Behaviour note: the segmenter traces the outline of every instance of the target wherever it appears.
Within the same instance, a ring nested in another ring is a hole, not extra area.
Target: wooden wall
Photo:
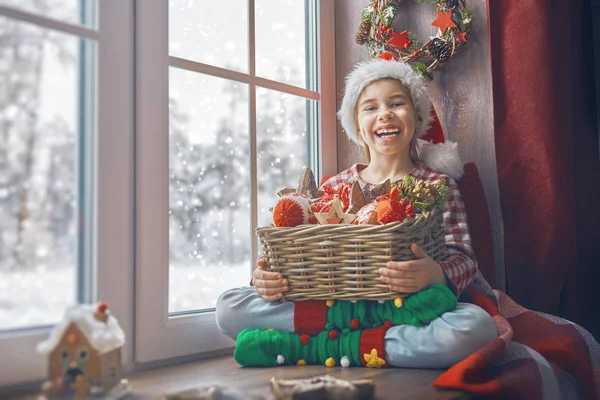
[[[503,290],[505,289],[501,212],[495,159],[493,121],[492,86],[488,34],[486,0],[468,0],[467,4],[475,9],[475,21],[468,45],[445,66],[444,70],[434,72],[434,80],[430,85],[433,102],[445,132],[446,138],[458,142],[461,155],[464,162],[473,162],[477,165],[485,191],[491,216],[494,244],[494,254],[498,287]],[[370,59],[365,48],[355,43],[354,37],[359,24],[362,10],[368,0],[335,0],[336,14],[336,74],[339,110],[344,79],[355,63]],[[405,0],[400,7],[400,11],[393,25],[394,29],[399,32],[407,29],[412,32],[423,42],[430,36],[435,35],[435,28],[429,25],[436,19],[436,8],[432,5],[420,5],[410,0]],[[355,145],[348,140],[338,123],[338,170],[346,169],[354,163],[366,161],[361,148]]]

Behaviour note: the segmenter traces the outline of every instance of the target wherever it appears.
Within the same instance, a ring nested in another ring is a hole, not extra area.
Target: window
[[[218,296],[227,289],[249,284],[253,263],[259,251],[254,229],[271,221],[269,208],[275,204],[277,191],[284,187],[295,187],[305,165],[319,173],[335,173],[335,84],[333,56],[333,0],[232,0],[227,3],[171,0],[168,4],[155,0],[146,2],[137,14],[138,37],[137,100],[137,252],[136,361],[145,362],[232,347],[234,343],[219,333],[214,321],[214,309]]]
[[[319,174],[332,174],[336,171],[334,28],[333,0],[231,0],[225,8],[220,2],[144,0],[0,0],[0,271],[0,387],[42,380],[47,374],[46,359],[35,351],[36,344],[47,338],[51,325],[61,318],[66,307],[77,302],[105,301],[128,337],[121,356],[127,373],[139,363],[222,349],[233,345],[217,331],[213,311],[217,297],[225,289],[249,283],[252,263],[259,251],[254,229],[270,220],[269,208],[281,186],[295,186],[304,165],[310,166]]]
[[[130,330],[132,316],[126,298],[114,294],[127,291],[119,285],[132,285],[133,268],[126,272],[116,266],[132,264],[132,229],[127,230],[127,221],[131,221],[131,208],[116,209],[113,204],[128,205],[133,197],[127,190],[132,184],[131,168],[122,169],[123,163],[103,157],[105,153],[132,159],[133,122],[132,56],[132,38],[128,31],[133,25],[133,3],[129,1],[54,0],[24,1],[0,0],[0,186],[0,355],[0,386],[43,379],[46,373],[45,359],[35,352],[36,344],[47,337],[51,325],[61,319],[65,308],[78,302],[87,302],[100,298],[106,300],[120,319],[124,319],[126,331]],[[126,54],[116,61],[97,56],[111,53]],[[117,285],[107,285],[107,277],[117,280]]]

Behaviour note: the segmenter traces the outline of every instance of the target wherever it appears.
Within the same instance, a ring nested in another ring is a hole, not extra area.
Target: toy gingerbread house
[[[100,396],[104,398],[118,398],[129,392],[129,386],[126,380],[121,380],[121,348],[125,342],[125,335],[117,320],[109,311],[105,303],[100,303],[96,305],[78,305],[68,309],[62,321],[57,324],[46,341],[39,343],[37,347],[38,352],[48,355],[49,380],[42,385],[42,391],[46,398],[62,397],[71,395],[78,397]]]

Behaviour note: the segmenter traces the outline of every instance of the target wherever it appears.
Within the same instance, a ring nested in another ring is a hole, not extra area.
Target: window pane
[[[272,214],[268,209],[275,206],[278,198],[276,193],[283,188],[296,188],[304,167],[308,165],[307,160],[307,104],[314,101],[283,93],[262,88],[257,89],[257,146],[258,168],[258,226],[272,225]]]
[[[176,57],[183,58],[211,65],[235,70],[241,72],[248,72],[248,0],[230,0],[226,2],[197,0],[169,0],[169,55]]]
[[[305,32],[307,24],[305,13],[305,0],[255,0],[256,36],[256,72],[258,76],[277,81],[301,87],[306,87],[305,69],[306,61],[306,36]]]
[[[170,137],[169,141],[170,189],[170,254],[169,311],[174,312],[214,308],[219,295],[227,289],[248,284],[250,277],[251,241],[251,227],[249,157],[248,87],[244,84],[187,71],[170,68]]]
[[[80,98],[79,87],[80,49],[83,42],[78,38],[0,17],[0,30],[5,44],[0,49],[0,132],[0,330],[55,323],[60,319],[66,307],[76,302],[79,226],[83,226],[83,221],[78,221],[78,170],[79,122],[86,99]]]
[[[97,5],[96,0],[0,0],[0,5],[8,6],[46,17],[73,24],[78,24],[93,28],[97,26],[95,18]]]

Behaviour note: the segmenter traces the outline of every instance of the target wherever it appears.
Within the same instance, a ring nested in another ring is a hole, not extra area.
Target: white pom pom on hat
[[[358,100],[362,92],[370,83],[383,79],[397,79],[408,91],[421,123],[416,133],[418,138],[417,152],[420,158],[426,166],[443,173],[454,179],[459,179],[463,173],[463,166],[456,143],[450,142],[445,142],[442,128],[438,120],[429,97],[426,83],[412,68],[409,64],[391,60],[376,59],[356,64],[354,68],[346,78],[343,100],[338,113],[338,118],[349,139],[358,144],[363,145],[356,123],[355,115]]]

